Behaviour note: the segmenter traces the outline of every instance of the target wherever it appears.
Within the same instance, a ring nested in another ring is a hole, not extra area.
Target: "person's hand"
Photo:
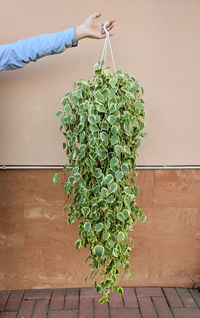
[[[98,19],[101,15],[101,13],[96,13],[91,15],[85,20],[85,22],[84,23],[80,25],[75,28],[75,36],[77,40],[79,40],[85,38],[102,39],[106,37],[105,31],[104,28],[104,23],[106,22],[97,22],[97,17]],[[115,20],[110,20],[112,21],[108,21],[106,28],[109,31],[113,28]],[[111,36],[114,34],[112,33],[108,34]]]

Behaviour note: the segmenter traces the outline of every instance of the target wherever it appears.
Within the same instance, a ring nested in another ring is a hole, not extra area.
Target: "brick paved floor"
[[[30,290],[0,291],[0,318],[90,318],[200,318],[200,294],[199,289],[147,287],[129,287],[124,289],[124,295],[122,297],[115,293],[112,294],[110,304],[104,303],[102,306],[98,304],[99,295],[94,292],[92,288],[54,289]]]

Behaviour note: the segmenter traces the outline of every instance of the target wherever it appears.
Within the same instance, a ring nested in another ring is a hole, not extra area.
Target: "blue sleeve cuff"
[[[64,32],[63,40],[64,38],[65,43],[65,47],[67,48],[72,47],[76,47],[78,44],[78,42],[75,36],[75,29],[74,27],[69,29],[68,29],[62,32]]]

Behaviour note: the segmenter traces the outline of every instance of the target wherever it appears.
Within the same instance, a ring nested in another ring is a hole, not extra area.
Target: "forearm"
[[[74,28],[72,28],[67,30],[55,33],[38,35],[38,36],[20,40],[12,44],[2,45],[0,47],[0,71],[7,70],[12,70],[24,67],[28,63],[31,61],[35,61],[38,59],[47,55],[58,54],[62,52],[67,48],[77,46],[78,42],[75,36],[75,32]]]

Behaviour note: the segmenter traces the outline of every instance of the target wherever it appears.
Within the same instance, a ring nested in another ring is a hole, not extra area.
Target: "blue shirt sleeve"
[[[0,45],[0,71],[7,70],[13,70],[24,67],[28,63],[31,61],[35,61],[38,59],[47,55],[56,54],[63,52],[67,48],[78,46],[78,42],[75,37],[75,28],[71,28],[66,30],[55,33],[48,34],[44,34],[20,40],[12,44]]]

